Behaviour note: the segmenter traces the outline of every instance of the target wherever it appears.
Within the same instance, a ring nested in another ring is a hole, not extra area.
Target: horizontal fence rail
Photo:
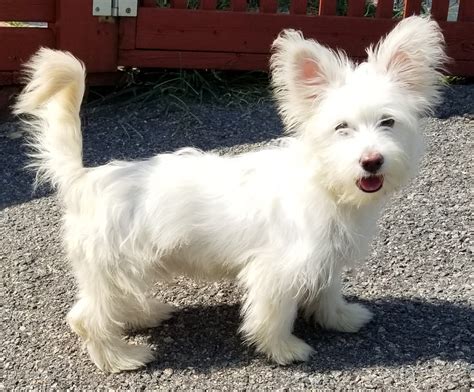
[[[450,0],[432,0],[428,10],[423,0],[381,0],[375,1],[353,0],[140,0],[137,17],[93,17],[91,0],[0,0],[0,85],[15,83],[23,62],[42,45],[70,51],[86,63],[91,80],[109,80],[119,66],[151,68],[198,68],[256,70],[267,70],[271,43],[283,28],[301,29],[306,37],[315,39],[325,45],[345,50],[349,56],[357,60],[365,58],[365,48],[388,32],[400,18],[428,12],[440,23],[446,39],[448,54],[453,60],[449,70],[456,75],[474,76],[474,0],[459,0],[457,16],[453,16]],[[38,25],[24,22],[43,22]]]
[[[39,22],[53,22],[55,19],[55,0],[1,0],[0,5],[0,20],[7,21],[16,21]]]

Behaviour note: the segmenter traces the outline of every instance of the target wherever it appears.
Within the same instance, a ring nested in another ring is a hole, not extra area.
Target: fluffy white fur
[[[64,242],[78,282],[78,300],[67,316],[71,328],[82,337],[93,361],[102,370],[112,372],[137,368],[154,359],[150,347],[127,344],[122,338],[125,328],[145,328],[155,326],[170,316],[172,308],[146,295],[154,282],[179,274],[210,278],[232,277],[244,288],[241,332],[247,341],[280,365],[308,359],[313,348],[291,333],[298,308],[311,320],[325,327],[340,331],[355,332],[371,319],[371,312],[361,305],[348,303],[341,295],[340,273],[342,268],[366,256],[381,208],[389,195],[405,183],[415,171],[422,151],[417,119],[436,104],[438,96],[439,68],[445,60],[443,37],[436,22],[412,16],[400,22],[391,33],[374,48],[368,50],[368,61],[356,66],[342,53],[332,51],[292,30],[285,30],[275,41],[271,64],[274,88],[281,114],[291,136],[275,147],[239,155],[222,157],[189,148],[137,162],[114,161],[101,167],[87,168],[83,166],[79,109],[84,90],[84,66],[70,54],[42,48],[28,64],[28,83],[15,108],[16,114],[27,114],[32,163],[38,174],[38,181],[47,181],[56,187],[64,207]],[[361,159],[371,153],[381,154],[385,160],[375,173],[368,173],[361,165]],[[384,183],[380,190],[369,194],[356,185],[371,176]],[[392,125],[383,122],[388,118],[395,120]]]

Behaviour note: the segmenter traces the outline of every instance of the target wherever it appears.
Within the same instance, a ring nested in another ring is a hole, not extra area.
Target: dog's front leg
[[[327,287],[321,290],[316,298],[309,301],[304,307],[305,314],[308,319],[313,318],[313,320],[324,328],[345,332],[356,332],[372,319],[372,314],[365,306],[355,303],[348,303],[341,294],[341,279],[340,274],[336,274],[331,277]]]
[[[272,279],[268,273],[248,269],[240,276],[246,291],[242,312],[244,321],[240,329],[247,341],[255,346],[258,351],[265,354],[274,361],[280,364],[288,364],[295,361],[307,361],[313,351],[312,347],[292,334],[293,326],[297,313],[297,301],[294,294],[290,290],[278,286],[278,279]]]

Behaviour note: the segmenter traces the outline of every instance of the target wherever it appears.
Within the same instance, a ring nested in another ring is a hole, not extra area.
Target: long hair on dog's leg
[[[304,361],[308,359],[314,349],[293,334],[293,324],[297,314],[298,300],[295,296],[294,290],[288,290],[284,284],[278,279],[278,274],[274,274],[273,279],[267,279],[274,271],[269,263],[261,263],[257,262],[248,265],[240,273],[238,279],[241,286],[245,291],[242,309],[243,322],[240,331],[247,342],[254,345],[258,351],[263,353],[272,360],[280,364],[287,364],[294,361]]]
[[[94,363],[102,370],[108,372],[117,372],[123,370],[131,370],[142,366],[153,359],[153,353],[149,347],[141,345],[131,345],[122,340],[121,336],[133,310],[139,314],[152,316],[153,309],[145,309],[146,305],[133,295],[127,295],[123,292],[130,288],[120,285],[122,271],[110,268],[106,272],[98,270],[104,265],[109,265],[113,263],[95,261],[91,262],[86,259],[83,263],[89,265],[85,268],[76,265],[76,274],[80,287],[79,300],[68,313],[67,320],[70,326],[84,341],[90,356]],[[133,287],[133,292],[146,291],[146,286],[140,287]]]

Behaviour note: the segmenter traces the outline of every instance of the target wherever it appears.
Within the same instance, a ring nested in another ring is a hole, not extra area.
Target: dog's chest
[[[351,264],[365,257],[368,251],[368,246],[370,235],[367,229],[365,220],[354,217],[346,217],[343,219],[339,218],[330,218],[327,222],[324,229],[320,230],[319,229],[315,252],[319,255],[323,262],[336,263],[342,265],[346,265]]]

